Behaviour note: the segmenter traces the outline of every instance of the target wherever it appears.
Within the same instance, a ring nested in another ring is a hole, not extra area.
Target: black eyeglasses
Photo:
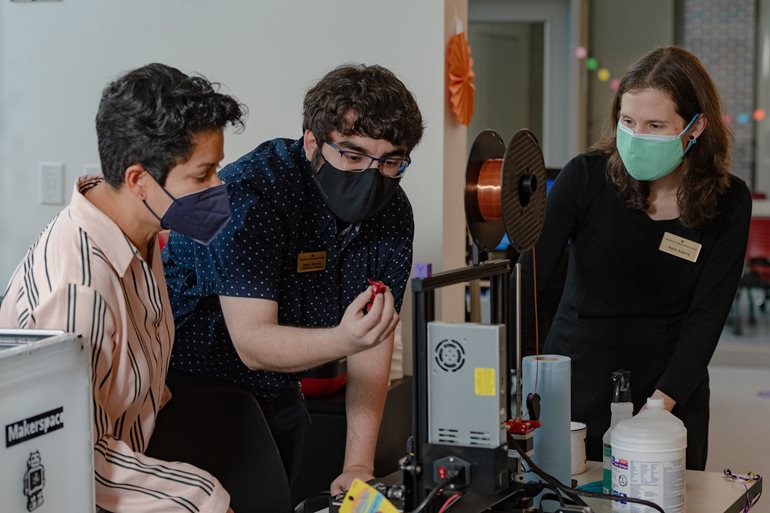
[[[371,168],[376,161],[377,168],[383,176],[396,179],[402,177],[412,160],[408,157],[376,157],[355,151],[343,149],[332,143],[328,142],[327,144],[336,150],[339,154],[341,163],[340,168],[346,171],[359,172]]]

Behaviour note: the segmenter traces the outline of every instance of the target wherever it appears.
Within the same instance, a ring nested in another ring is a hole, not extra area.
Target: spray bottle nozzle
[[[630,378],[631,372],[628,370],[622,369],[613,372],[611,376],[612,384],[613,387],[612,402],[631,402],[631,389]]]

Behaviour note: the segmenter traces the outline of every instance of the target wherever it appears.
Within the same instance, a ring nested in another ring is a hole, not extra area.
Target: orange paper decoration
[[[473,61],[471,57],[471,51],[464,33],[455,34],[449,41],[447,52],[448,82],[449,99],[452,111],[457,121],[466,126],[470,124],[474,109],[475,75],[472,69]]]

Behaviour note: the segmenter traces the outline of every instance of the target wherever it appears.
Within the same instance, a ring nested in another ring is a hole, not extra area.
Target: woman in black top
[[[641,408],[649,395],[663,398],[667,409],[683,420],[688,430],[687,469],[703,469],[706,464],[709,409],[708,364],[720,336],[741,275],[751,212],[751,196],[745,183],[728,172],[730,132],[723,122],[718,92],[696,56],[678,47],[665,47],[649,52],[626,71],[612,101],[610,116],[612,132],[587,152],[576,157],[564,167],[549,194],[543,231],[535,249],[538,293],[546,286],[564,250],[569,246],[569,263],[563,294],[543,350],[572,358],[572,419],[588,423],[588,459],[602,461],[602,435],[609,426],[611,394],[610,373],[621,368],[630,369],[635,412]],[[524,305],[532,305],[532,253],[523,254]],[[530,316],[523,326],[525,335],[534,333]]]

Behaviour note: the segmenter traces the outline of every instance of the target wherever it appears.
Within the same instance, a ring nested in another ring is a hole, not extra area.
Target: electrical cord
[[[441,490],[445,486],[451,483],[455,480],[459,473],[455,472],[440,481],[437,486],[432,489],[424,499],[411,513],[418,513],[425,509],[426,507]]]
[[[463,494],[461,492],[457,492],[449,497],[441,507],[437,513],[446,513],[455,503],[459,501]]]
[[[564,507],[565,503],[564,499],[559,490],[557,487],[549,483],[544,483],[542,487],[547,488],[553,491],[555,496],[554,500],[558,501],[560,506],[560,507]],[[544,499],[547,496],[543,496]]]
[[[317,511],[322,508],[329,506],[329,499],[331,495],[329,491],[312,494],[307,497],[295,506],[294,513],[309,513]]]
[[[542,478],[544,482],[540,483],[541,487],[541,490],[546,487],[553,490],[557,490],[557,492],[563,492],[570,500],[573,504],[582,505],[587,505],[579,496],[576,490],[573,491],[573,489],[562,484],[558,479],[542,470],[527,457],[528,458],[524,460],[530,464],[529,472],[533,472],[537,474]]]
[[[535,355],[539,356],[539,322],[538,307],[537,284],[536,252],[534,245],[531,251],[532,252],[533,278],[533,294],[534,316],[535,338]],[[539,358],[535,364],[535,380],[534,391],[538,392],[539,364]]]
[[[559,502],[559,508],[565,508],[569,506],[587,506],[583,500],[570,498],[565,498],[558,488],[547,483],[538,481],[534,482],[525,483],[524,491],[524,495],[531,498],[540,497],[540,506],[536,511],[539,513],[545,513],[549,511],[543,503],[545,501]],[[545,493],[545,490],[550,490],[550,493]]]
[[[573,498],[580,496],[608,500],[630,502],[650,507],[661,513],[666,513],[660,506],[653,502],[641,499],[589,492],[569,487],[563,484],[557,479],[544,471],[534,463],[515,439],[510,439],[518,453],[525,461],[529,465],[530,469],[549,484],[564,492],[568,497]]]
[[[745,493],[744,506],[740,513],[747,513],[758,501],[762,494],[761,491],[752,499],[750,497],[747,482],[757,481],[762,482],[762,476],[753,472],[750,472],[746,475],[733,474],[730,469],[724,469],[723,472],[725,478],[734,481],[739,482],[745,487]]]

